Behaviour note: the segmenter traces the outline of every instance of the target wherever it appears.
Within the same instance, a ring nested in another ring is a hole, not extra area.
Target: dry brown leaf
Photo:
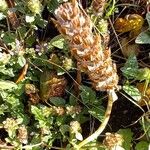
[[[142,97],[140,101],[137,103],[141,106],[143,106],[148,104],[149,106],[150,104],[150,86],[148,86],[145,90],[145,82],[141,82],[143,83],[137,83],[137,85],[136,86],[142,95]]]

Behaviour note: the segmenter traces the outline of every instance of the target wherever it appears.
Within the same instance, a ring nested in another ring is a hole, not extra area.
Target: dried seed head
[[[40,96],[42,100],[43,101],[47,101],[50,97],[54,97],[58,96],[58,97],[63,95],[64,94],[67,83],[67,80],[62,76],[58,76],[55,72],[45,71],[45,72],[41,74],[40,83]]]
[[[70,124],[70,129],[72,133],[75,133],[81,130],[81,127],[79,122],[77,121],[71,121]]]
[[[76,0],[72,0],[72,4],[71,2],[65,3],[61,5],[56,9],[55,14],[57,21],[55,21],[55,23],[58,29],[69,41],[71,52],[73,56],[77,59],[78,67],[82,70],[89,75],[89,77],[93,83],[93,85],[96,90],[105,91],[114,90],[117,86],[118,81],[118,77],[116,71],[116,66],[112,62],[110,49],[106,48],[103,47],[102,41],[100,36],[98,35],[94,35],[92,31],[92,26],[93,26],[89,16],[84,13],[80,9]]]
[[[4,121],[3,122],[3,126],[6,131],[7,131],[10,138],[14,138],[16,135],[16,131],[19,127],[18,124],[19,124],[19,120],[16,120],[12,118],[8,118]]]
[[[79,106],[67,106],[66,109],[66,114],[71,115],[79,114],[81,111],[81,107]]]
[[[39,94],[38,95],[39,90],[34,86],[36,85],[30,84],[25,84],[25,91],[28,96],[30,101],[34,104],[35,104],[39,103],[40,99]]]
[[[117,146],[121,146],[123,142],[123,138],[120,134],[114,133],[115,134],[110,133],[106,133],[106,137],[103,142],[104,145],[110,150],[111,150],[115,147]]]
[[[25,90],[26,94],[32,94],[38,92],[38,91],[35,86],[36,85],[30,84],[25,84]]]
[[[65,109],[62,107],[60,107],[52,106],[53,112],[55,115],[61,116],[65,114]]]
[[[3,122],[4,128],[7,130],[5,131],[10,130],[14,130],[18,129],[18,124],[17,120],[16,120],[12,118],[8,118],[4,121]]]
[[[24,144],[27,144],[28,140],[28,133],[26,127],[23,125],[19,127],[18,132],[18,136],[17,136],[20,142]]]
[[[102,16],[103,12],[104,12],[104,8],[106,3],[106,0],[93,0],[92,4],[92,8],[94,11],[96,15],[97,13],[97,16]]]

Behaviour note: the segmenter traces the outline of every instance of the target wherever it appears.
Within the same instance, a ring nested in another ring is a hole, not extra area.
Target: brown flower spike
[[[102,16],[103,12],[104,12],[104,8],[106,3],[106,0],[93,0],[92,3],[92,7],[95,13],[95,15]]]
[[[112,62],[110,49],[108,48],[103,48],[102,43],[100,35],[94,35],[92,31],[93,25],[89,16],[79,8],[79,4],[76,0],[72,0],[72,2],[68,2],[61,5],[55,11],[55,16],[57,20],[58,21],[54,21],[59,31],[62,35],[69,40],[70,47],[72,55],[77,59],[79,69],[83,70],[86,74],[87,73],[95,89],[101,91],[108,91],[113,90],[117,87],[118,81],[118,77],[116,71],[116,65]]]

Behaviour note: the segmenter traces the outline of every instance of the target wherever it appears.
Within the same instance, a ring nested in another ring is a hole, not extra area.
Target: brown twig
[[[16,29],[19,25],[19,21],[17,16],[15,12],[12,10],[15,6],[15,4],[14,0],[6,0],[8,7],[9,8],[10,8],[7,13],[7,16],[12,26],[12,28]]]
[[[80,91],[79,90],[81,83],[82,79],[81,75],[81,71],[78,69],[77,69],[76,82],[79,84],[74,83],[75,94],[78,98],[79,94]]]

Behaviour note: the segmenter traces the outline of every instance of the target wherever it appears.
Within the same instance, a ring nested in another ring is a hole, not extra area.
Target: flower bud
[[[72,59],[65,57],[65,59],[63,61],[63,67],[68,71],[72,68],[73,64],[73,63]]]

